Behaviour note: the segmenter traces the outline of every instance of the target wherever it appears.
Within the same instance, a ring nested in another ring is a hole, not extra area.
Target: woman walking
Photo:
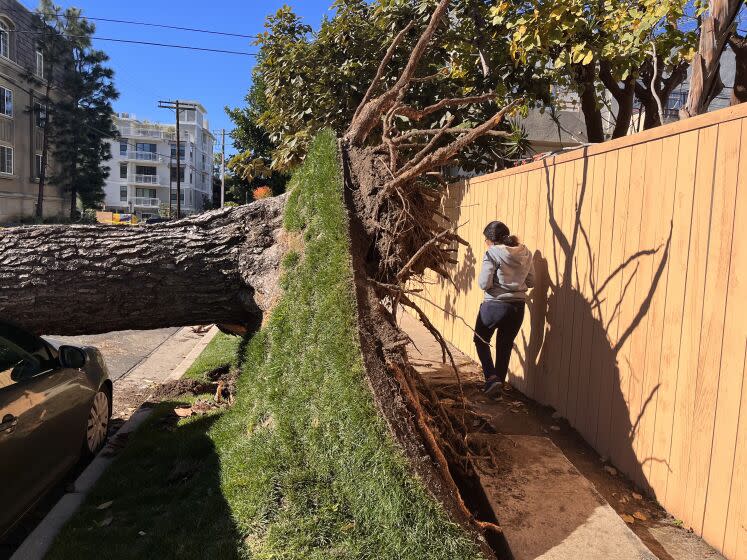
[[[485,378],[484,392],[489,396],[494,396],[501,392],[507,375],[509,362],[514,340],[521,327],[524,316],[527,290],[533,286],[534,276],[532,253],[511,234],[508,227],[500,221],[492,221],[484,229],[486,249],[477,283],[485,293],[476,322],[474,340]],[[495,362],[491,356],[490,341],[497,330]]]

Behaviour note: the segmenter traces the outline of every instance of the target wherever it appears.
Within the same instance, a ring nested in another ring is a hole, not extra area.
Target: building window
[[[13,94],[12,90],[0,86],[0,114],[2,114],[11,117],[13,116]]]
[[[128,194],[127,189],[128,191],[127,186],[123,185],[124,186],[120,186],[120,201],[127,201]]]
[[[36,76],[40,78],[44,78],[44,54],[40,49],[36,49],[36,67],[35,72]]]
[[[154,167],[140,166],[136,166],[136,174],[139,175],[143,175],[156,176],[157,174],[157,169]]]
[[[120,143],[120,156],[127,156],[128,144],[126,140],[121,140]]]
[[[41,178],[42,172],[42,155],[40,154],[35,154],[34,159],[35,166],[34,167],[35,178],[37,179]]]
[[[13,148],[5,146],[0,146],[0,173],[7,174],[13,174]]]
[[[136,146],[136,151],[141,152],[156,153],[156,144],[150,143],[137,143]]]
[[[185,146],[180,144],[179,149],[179,158],[183,160],[185,156]],[[176,145],[172,144],[171,147],[171,156],[172,158],[176,158]]]
[[[136,188],[136,197],[143,198],[157,198],[156,190],[157,189]]]
[[[176,181],[177,179],[176,167],[172,166],[171,168],[170,166],[170,176],[172,181]],[[179,171],[179,182],[184,181],[185,173],[185,168],[180,166]]]
[[[0,55],[6,58],[10,58],[10,29],[7,23],[0,21]]]
[[[47,112],[46,105],[36,102],[34,104],[35,125],[39,128],[44,128],[46,123]]]
[[[177,192],[173,191],[171,193],[171,200],[172,202],[176,202],[177,198],[176,197],[176,193]],[[180,202],[183,203],[184,203],[184,191],[180,192]]]
[[[190,171],[190,179],[189,181],[191,185],[193,182],[193,173],[194,172]]]
[[[120,178],[122,179],[126,179],[128,174],[128,168],[127,164],[120,164]]]

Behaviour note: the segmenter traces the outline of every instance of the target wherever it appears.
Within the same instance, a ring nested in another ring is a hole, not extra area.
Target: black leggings
[[[502,382],[506,379],[513,343],[521,327],[524,316],[525,308],[525,302],[514,302],[489,301],[481,304],[476,323],[474,340],[478,356],[480,360],[486,380],[495,377]],[[496,353],[495,362],[493,362],[489,343],[496,329],[498,333],[496,339]]]

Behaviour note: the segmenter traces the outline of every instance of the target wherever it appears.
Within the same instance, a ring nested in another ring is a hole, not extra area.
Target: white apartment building
[[[134,115],[127,113],[117,113],[115,120],[121,139],[111,141],[112,159],[105,163],[111,170],[105,189],[105,211],[133,213],[142,219],[158,216],[171,204],[172,216],[176,216],[176,185],[177,177],[176,132],[175,124],[155,123],[136,119]],[[180,103],[195,105],[196,109],[180,109],[180,137],[181,212],[184,216],[202,211],[212,198],[213,151],[215,139],[210,131],[205,108],[198,102],[180,99]]]

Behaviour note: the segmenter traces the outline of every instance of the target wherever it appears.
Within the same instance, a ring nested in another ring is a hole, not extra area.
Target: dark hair
[[[510,230],[503,222],[497,221],[491,221],[485,228],[483,232],[486,239],[494,243],[509,246],[516,246],[520,243],[516,236],[510,234]]]

